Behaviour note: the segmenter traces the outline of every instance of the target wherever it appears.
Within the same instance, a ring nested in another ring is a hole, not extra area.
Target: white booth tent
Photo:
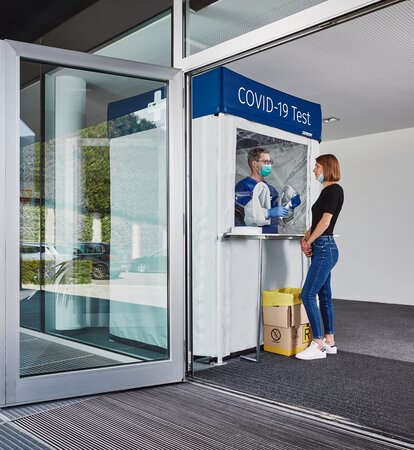
[[[272,173],[265,180],[276,188],[282,203],[284,187],[289,186],[301,196],[302,204],[285,219],[279,219],[278,229],[281,239],[264,241],[263,250],[263,290],[287,287],[301,287],[307,267],[307,259],[302,257],[299,240],[288,239],[293,235],[303,234],[309,225],[311,204],[316,200],[320,188],[312,176],[314,160],[318,154],[321,129],[321,110],[319,105],[299,99],[263,85],[224,68],[219,68],[195,77],[193,84],[192,167],[192,239],[193,261],[192,267],[193,329],[193,352],[195,356],[214,358],[220,363],[225,356],[255,347],[257,343],[259,263],[258,241],[253,238],[239,239],[225,238],[235,225],[235,183],[250,174],[246,155],[251,148],[260,147],[268,149],[274,162]],[[298,110],[303,123],[298,124]]]

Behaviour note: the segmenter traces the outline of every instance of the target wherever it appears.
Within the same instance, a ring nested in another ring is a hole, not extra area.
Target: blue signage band
[[[194,77],[193,82],[193,118],[214,114],[221,112],[229,114],[267,125],[316,140],[321,141],[322,121],[321,105],[298,98],[264,85],[223,67],[220,67]]]

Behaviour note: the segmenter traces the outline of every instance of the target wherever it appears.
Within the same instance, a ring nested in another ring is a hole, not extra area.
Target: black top
[[[322,235],[333,235],[334,227],[342,207],[344,200],[344,193],[342,187],[335,183],[324,188],[321,192],[319,197],[312,207],[312,221],[311,232],[313,232],[325,212],[333,215],[329,226]]]

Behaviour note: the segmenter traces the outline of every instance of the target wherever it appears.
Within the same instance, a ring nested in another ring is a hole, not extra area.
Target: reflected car
[[[131,260],[129,269],[131,272],[150,273],[167,273],[167,250],[158,250],[140,258],[136,258]]]
[[[26,242],[20,244],[20,256],[21,260],[52,260],[57,261],[59,258],[59,254],[53,244],[41,243]]]
[[[73,260],[88,260],[92,262],[92,278],[96,280],[106,280],[110,278],[115,278],[119,277],[120,273],[127,270],[127,266],[124,255],[121,253],[117,253],[111,252],[110,244],[101,242],[81,242],[83,243],[78,243],[74,246],[73,255]]]

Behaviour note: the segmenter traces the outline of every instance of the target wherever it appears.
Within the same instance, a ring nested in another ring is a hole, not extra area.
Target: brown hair
[[[270,153],[267,149],[261,148],[253,148],[255,149],[251,149],[248,153],[248,164],[251,170],[252,170],[252,162],[255,161],[259,161],[261,154],[266,153],[266,154],[270,154]]]
[[[332,154],[325,154],[317,157],[316,160],[323,168],[324,181],[333,181],[335,182],[341,180],[341,175],[339,163],[336,157]]]

